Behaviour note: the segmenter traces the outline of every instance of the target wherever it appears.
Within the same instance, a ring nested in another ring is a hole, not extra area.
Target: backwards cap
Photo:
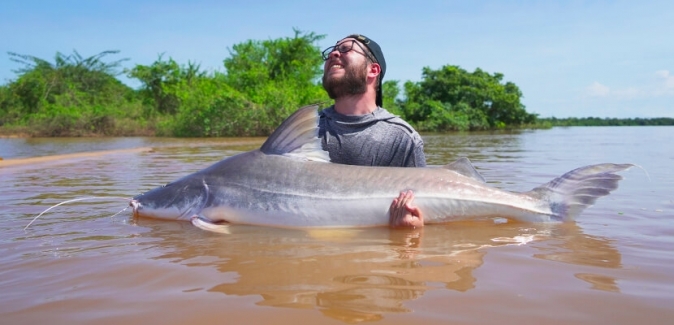
[[[379,78],[379,83],[377,92],[376,97],[376,105],[382,108],[382,102],[383,98],[382,93],[382,84],[386,69],[386,64],[384,56],[382,51],[379,45],[373,40],[363,35],[359,34],[353,34],[346,37],[347,38],[354,38],[366,47],[370,51],[374,58],[381,68],[381,72]]]

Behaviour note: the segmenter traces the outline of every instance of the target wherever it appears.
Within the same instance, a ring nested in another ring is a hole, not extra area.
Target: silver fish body
[[[620,177],[616,173],[634,166],[630,164],[600,164],[579,168],[528,192],[518,193],[503,190],[487,185],[468,160],[464,158],[446,166],[417,168],[376,167],[341,165],[322,161],[326,156],[316,135],[317,115],[315,106],[299,110],[278,128],[260,149],[227,158],[205,169],[133,198],[131,202],[135,215],[168,219],[190,219],[197,217],[213,223],[221,222],[289,227],[363,227],[388,225],[390,203],[403,190],[413,190],[416,204],[423,211],[426,224],[498,217],[530,222],[570,221],[602,196],[617,188]]]

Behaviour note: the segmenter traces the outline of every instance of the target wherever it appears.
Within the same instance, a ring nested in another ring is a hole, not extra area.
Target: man
[[[423,151],[423,142],[420,136],[409,124],[382,108],[382,82],[386,69],[386,63],[381,49],[377,43],[362,35],[350,35],[323,51],[324,66],[323,87],[335,103],[320,113],[319,134],[323,142],[323,148],[328,151],[332,162],[356,165],[414,167],[424,167],[426,163]],[[423,227],[423,213],[413,204],[414,194],[410,191],[403,191],[392,203],[390,209],[390,226],[395,227]]]

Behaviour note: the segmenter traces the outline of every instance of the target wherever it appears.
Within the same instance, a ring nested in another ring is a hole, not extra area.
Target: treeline
[[[311,103],[324,102],[328,99],[318,81],[322,61],[319,49],[314,44],[324,36],[296,31],[294,37],[262,41],[249,41],[235,45],[230,50],[230,57],[223,60],[226,72],[208,72],[195,63],[179,64],[171,58],[165,59],[162,54],[150,65],[136,65],[130,69],[120,69],[121,63],[129,59],[105,60],[119,51],[105,51],[85,59],[76,51],[70,55],[57,53],[54,62],[28,55],[9,53],[10,59],[21,64],[22,68],[16,71],[18,78],[0,87],[0,126],[4,133],[20,133],[35,136],[132,135],[185,136],[250,136],[267,135],[286,117],[297,108]],[[122,74],[139,81],[142,86],[138,89],[132,89],[116,78]]]
[[[128,58],[112,59],[120,51],[105,51],[90,57],[83,57],[76,51],[69,55],[57,53],[53,62],[29,55],[10,52],[8,58],[22,65],[16,72],[17,78],[0,87],[0,132],[7,134],[22,134],[30,136],[89,136],[93,135],[116,136],[145,135],[195,137],[214,136],[266,136],[295,110],[304,105],[319,103],[326,107],[330,102],[320,83],[323,63],[317,43],[324,35],[294,30],[294,36],[260,41],[250,40],[232,46],[223,62],[224,71],[206,71],[194,62],[182,64],[161,55],[150,65],[136,65],[128,70],[121,67]],[[457,66],[448,65],[436,70],[425,67],[420,82],[387,81],[383,85],[384,107],[404,118],[421,131],[477,130],[526,127],[539,124],[536,114],[529,114],[521,103],[522,93],[513,82],[505,82],[501,73],[491,74],[478,69],[470,73]],[[134,90],[116,78],[122,75],[139,81],[142,86]]]
[[[539,118],[539,124],[547,124],[553,127],[556,126],[564,127],[571,126],[670,126],[674,125],[674,118],[627,118],[623,119],[613,118],[600,118],[596,117],[576,118],[557,118],[554,117],[550,118]]]

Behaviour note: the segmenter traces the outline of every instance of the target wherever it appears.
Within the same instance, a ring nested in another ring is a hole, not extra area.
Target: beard
[[[335,99],[344,96],[364,94],[367,90],[367,68],[365,62],[364,64],[352,66],[350,65],[345,67],[345,73],[342,78],[328,77],[327,71],[323,76],[322,81],[323,87],[326,91],[331,99]]]

